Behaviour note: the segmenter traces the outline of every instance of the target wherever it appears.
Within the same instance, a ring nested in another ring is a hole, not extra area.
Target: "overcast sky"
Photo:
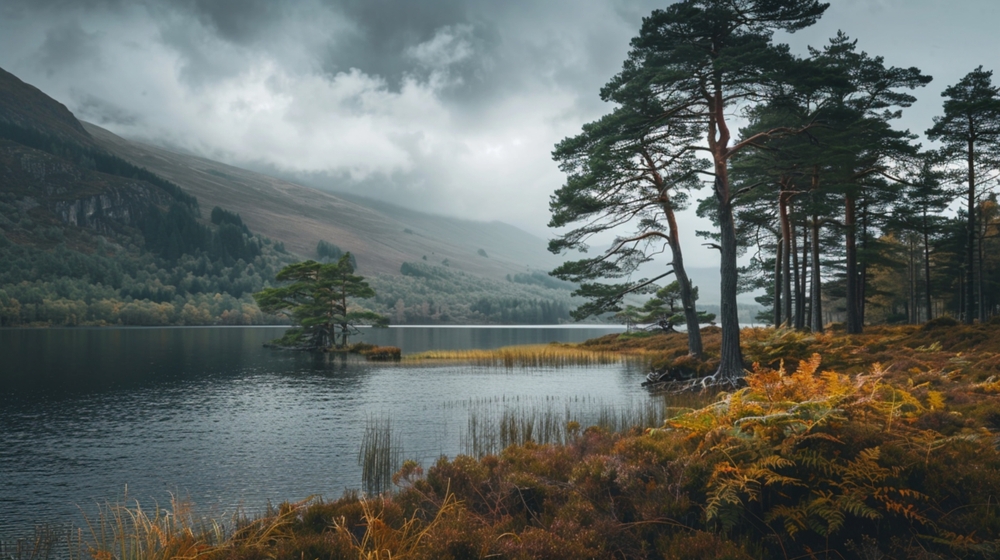
[[[548,197],[563,181],[550,156],[553,144],[609,110],[598,98],[598,89],[618,70],[644,15],[668,3],[642,0],[301,0],[0,0],[0,66],[66,104],[77,116],[126,137],[180,149],[236,165],[390,201],[410,208],[470,218],[507,221],[547,238]],[[905,114],[900,126],[922,133],[941,108],[940,91],[979,65],[1000,68],[1000,3],[995,0],[835,0],[819,24],[786,39],[801,53],[807,45],[821,46],[840,29],[858,40],[861,50],[884,56],[888,65],[916,66],[935,78],[931,85],[916,93],[920,101]],[[686,230],[708,229],[685,213]],[[692,253],[701,249],[694,236],[684,240]]]

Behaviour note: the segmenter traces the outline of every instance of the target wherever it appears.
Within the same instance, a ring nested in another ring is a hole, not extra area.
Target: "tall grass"
[[[453,402],[445,406],[461,406],[468,409],[468,421],[460,437],[463,452],[476,457],[497,453],[511,445],[522,445],[529,441],[541,444],[566,444],[573,440],[582,428],[596,426],[608,432],[625,432],[634,428],[642,429],[662,426],[666,418],[692,408],[690,404],[701,404],[701,398],[678,399],[667,396],[649,399],[643,398],[626,403],[611,404],[589,396],[568,398],[561,402],[550,397],[508,399],[504,397]]]
[[[89,536],[82,536],[88,557],[97,560],[174,560],[184,558],[208,557],[221,551],[246,551],[266,549],[278,541],[291,537],[290,526],[304,507],[311,503],[311,499],[297,504],[282,504],[277,510],[269,507],[265,514],[250,518],[241,512],[233,514],[228,525],[218,521],[196,516],[190,503],[172,499],[170,509],[157,506],[150,510],[145,509],[136,501],[110,502],[100,506],[96,519],[86,518],[85,523]]]
[[[0,560],[46,560],[58,558],[74,560],[82,557],[81,533],[67,528],[51,525],[40,525],[35,527],[32,537],[6,541],[0,540]]]
[[[392,474],[400,468],[402,453],[401,437],[393,429],[391,418],[387,416],[367,416],[366,421],[365,431],[358,455],[358,463],[362,468],[362,482],[365,492],[372,494],[384,492],[391,487],[392,479]]]
[[[403,362],[426,361],[461,361],[480,366],[513,368],[514,367],[554,367],[604,365],[619,363],[627,359],[622,353],[591,350],[577,346],[570,346],[559,344],[550,344],[546,345],[529,345],[505,347],[496,349],[454,350],[433,350],[403,357]]]

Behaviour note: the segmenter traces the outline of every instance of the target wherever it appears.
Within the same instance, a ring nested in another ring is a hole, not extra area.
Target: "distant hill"
[[[49,97],[33,86],[25,83],[13,75],[0,68],[0,125],[5,124],[32,130],[63,141],[70,142],[83,147],[94,148],[96,144],[80,123],[65,106]]]
[[[31,324],[118,324],[141,325],[184,324],[257,324],[276,320],[261,313],[250,295],[273,282],[280,267],[304,259],[332,259],[350,250],[361,273],[369,279],[379,295],[364,304],[400,323],[552,323],[569,319],[571,286],[546,276],[558,260],[545,251],[545,241],[507,224],[477,222],[420,213],[363,198],[339,196],[208,160],[122,139],[99,127],[81,124],[63,105],[0,69],[0,326]]]
[[[181,154],[151,145],[123,139],[95,125],[84,123],[84,127],[101,146],[120,157],[180,185],[206,208],[217,206],[239,213],[250,229],[284,244],[289,251],[302,256],[314,258],[318,241],[326,241],[355,254],[361,272],[399,275],[403,262],[424,261],[437,265],[447,260],[449,267],[479,276],[502,278],[511,273],[532,270],[551,270],[560,261],[546,250],[547,242],[513,226],[499,222],[480,222],[428,214],[357,196],[330,193],[191,155]]]

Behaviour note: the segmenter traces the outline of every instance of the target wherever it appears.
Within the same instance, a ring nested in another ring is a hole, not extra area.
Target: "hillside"
[[[571,286],[544,275],[557,260],[545,251],[545,241],[501,222],[484,223],[424,214],[361,198],[349,199],[216,162],[122,139],[98,127],[81,124],[64,106],[9,73],[0,71],[0,164],[0,325],[203,324],[254,324],[279,320],[262,314],[250,296],[270,284],[282,266],[295,261],[353,253],[360,271],[377,290],[377,298],[362,303],[400,323],[550,323],[569,320]]]
[[[65,106],[46,95],[35,87],[25,83],[13,75],[0,68],[0,124],[32,129],[49,136],[93,149],[96,145],[80,123]]]
[[[316,244],[322,239],[355,254],[361,272],[398,275],[403,262],[423,261],[438,263],[447,260],[450,267],[479,276],[502,278],[511,273],[555,268],[558,260],[546,251],[546,241],[501,222],[480,222],[426,214],[355,196],[336,195],[206,159],[124,139],[95,125],[84,123],[85,128],[99,144],[114,154],[180,185],[206,208],[217,206],[239,213],[250,229],[284,244],[290,252],[306,257],[315,257]]]

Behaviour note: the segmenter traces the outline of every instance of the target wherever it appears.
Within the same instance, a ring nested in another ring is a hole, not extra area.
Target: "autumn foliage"
[[[574,429],[566,445],[515,444],[492,456],[443,458],[426,469],[410,460],[394,477],[396,491],[368,498],[349,493],[337,501],[287,505],[224,538],[200,541],[188,531],[158,542],[185,539],[184,547],[164,546],[163,550],[196,550],[204,558],[365,558],[369,559],[558,558],[995,558],[1000,551],[1000,471],[997,354],[989,350],[1000,338],[992,326],[933,326],[877,329],[863,336],[746,330],[743,334],[747,354],[756,358],[743,388],[718,395],[709,405],[668,418],[661,428],[612,433],[596,428]],[[98,542],[91,547],[95,557],[113,549]],[[641,344],[626,338],[621,345]]]

